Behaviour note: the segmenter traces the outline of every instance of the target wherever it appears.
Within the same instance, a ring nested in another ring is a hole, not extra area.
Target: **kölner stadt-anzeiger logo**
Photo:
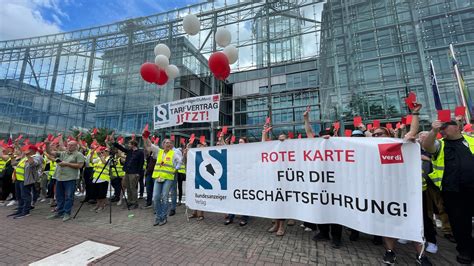
[[[198,151],[196,152],[195,169],[196,169],[195,186],[196,189],[202,188],[208,190],[227,190],[227,152],[226,148],[221,150],[216,150]]]

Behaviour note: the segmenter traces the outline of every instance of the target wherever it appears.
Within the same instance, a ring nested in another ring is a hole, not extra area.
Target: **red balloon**
[[[158,67],[153,63],[147,62],[143,64],[142,65],[140,69],[140,73],[143,79],[144,80],[148,82],[153,83],[156,79],[157,74],[158,76]]]
[[[230,74],[230,67],[228,64],[224,69],[222,73],[215,74],[216,79],[220,80],[224,80],[228,78]]]
[[[165,70],[158,68],[158,73],[155,80],[155,83],[159,85],[163,85],[167,83],[168,79],[168,77]]]
[[[229,62],[227,56],[222,52],[215,52],[210,56],[209,61],[209,67],[212,73],[217,76],[219,74],[223,73],[227,71],[227,67],[229,67]]]

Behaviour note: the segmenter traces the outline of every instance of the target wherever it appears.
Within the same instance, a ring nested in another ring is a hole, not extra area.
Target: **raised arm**
[[[304,124],[305,131],[308,138],[314,138],[315,136],[315,135],[311,126],[310,121],[309,115],[310,111],[310,106],[307,106],[306,110],[303,114]]]
[[[437,134],[438,134],[443,123],[439,120],[435,120],[432,124],[432,128],[430,132],[428,134],[426,138],[423,142],[423,149],[428,152],[432,154],[436,153],[437,148],[435,143]]]
[[[47,138],[44,142],[46,145],[46,153],[51,156],[55,158],[57,157],[57,152],[52,150],[51,147],[50,142]]]
[[[404,136],[404,139],[407,140],[414,140],[419,130],[419,112],[421,109],[422,105],[419,103],[414,103],[415,105],[415,107],[412,112],[412,120],[409,132]]]

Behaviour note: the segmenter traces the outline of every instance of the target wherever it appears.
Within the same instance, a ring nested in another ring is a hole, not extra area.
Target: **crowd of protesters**
[[[154,226],[162,226],[167,223],[168,217],[176,214],[176,209],[183,201],[183,184],[186,180],[186,160],[188,150],[193,147],[206,147],[206,142],[202,140],[194,142],[194,135],[187,144],[182,142],[179,148],[174,147],[174,141],[165,138],[159,145],[159,139],[150,139],[150,132],[146,128],[142,134],[143,148],[139,148],[139,141],[132,137],[125,147],[123,137],[108,136],[101,146],[95,139],[90,145],[78,137],[70,137],[65,142],[60,134],[57,138],[50,136],[43,142],[33,145],[25,142],[20,146],[21,139],[0,142],[0,169],[1,185],[0,204],[16,209],[8,216],[18,220],[29,216],[36,203],[48,200],[53,210],[48,219],[61,219],[65,222],[71,219],[75,196],[80,196],[84,203],[96,204],[91,210],[98,213],[104,210],[109,201],[128,208],[139,208],[139,200],[147,189],[144,209],[153,208],[155,215]],[[393,128],[379,126],[368,129],[362,124],[356,126],[349,137],[366,137],[402,138],[406,141],[419,142],[421,146],[423,218],[426,243],[413,243],[417,264],[432,265],[424,251],[435,254],[438,250],[436,235],[436,225],[439,221],[443,237],[456,244],[458,263],[470,264],[474,257],[474,241],[472,235],[472,218],[474,214],[474,139],[471,135],[471,127],[465,125],[462,115],[449,122],[433,121],[430,131],[419,131],[419,112],[422,105],[415,103],[409,128],[403,124]],[[300,225],[307,231],[315,231],[314,241],[332,240],[332,248],[341,248],[343,226],[336,224],[313,224],[305,222]],[[386,250],[382,261],[387,264],[393,264],[396,260],[395,247],[398,240],[383,236],[373,236],[373,244],[378,245],[383,244]],[[314,133],[309,120],[309,107],[303,115],[307,138],[321,137],[325,139],[337,137],[337,128],[324,129],[319,135]],[[268,231],[279,236],[285,235],[285,226],[295,224],[293,220],[274,219]],[[271,140],[269,134],[272,125],[267,120],[262,131],[262,141]],[[225,134],[219,134],[217,145],[230,145],[230,138],[225,139]],[[188,218],[204,219],[204,212],[195,209]],[[235,214],[226,214],[223,224],[228,225],[234,222]],[[239,226],[245,226],[251,221],[249,216],[240,216]],[[359,231],[350,229],[350,241],[358,241]],[[284,142],[289,136],[281,133],[277,139]],[[246,137],[241,137],[237,143],[244,144],[249,142]],[[113,188],[114,194],[108,196],[109,186]],[[401,244],[407,241],[398,239]]]

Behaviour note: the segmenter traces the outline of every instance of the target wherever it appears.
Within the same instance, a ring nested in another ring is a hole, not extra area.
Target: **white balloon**
[[[164,55],[168,58],[170,58],[171,52],[168,46],[165,44],[159,43],[161,44],[156,45],[154,49],[154,52],[155,56],[160,55]]]
[[[238,59],[238,49],[233,45],[229,45],[225,47],[223,51],[224,53],[227,57],[229,61],[229,64],[234,64]]]
[[[198,32],[199,34],[201,24],[200,21],[196,15],[192,14],[189,14],[185,16],[183,20],[183,27],[185,32],[190,35],[196,35]]]
[[[231,41],[231,35],[230,31],[225,28],[218,28],[215,35],[215,40],[217,44],[221,47],[225,47],[229,45]]]
[[[169,79],[173,79],[179,76],[180,71],[179,70],[177,66],[172,64],[170,65],[166,68],[166,73]]]
[[[168,67],[169,63],[169,58],[164,55],[160,54],[155,57],[155,64],[160,67],[160,68],[165,69]]]

